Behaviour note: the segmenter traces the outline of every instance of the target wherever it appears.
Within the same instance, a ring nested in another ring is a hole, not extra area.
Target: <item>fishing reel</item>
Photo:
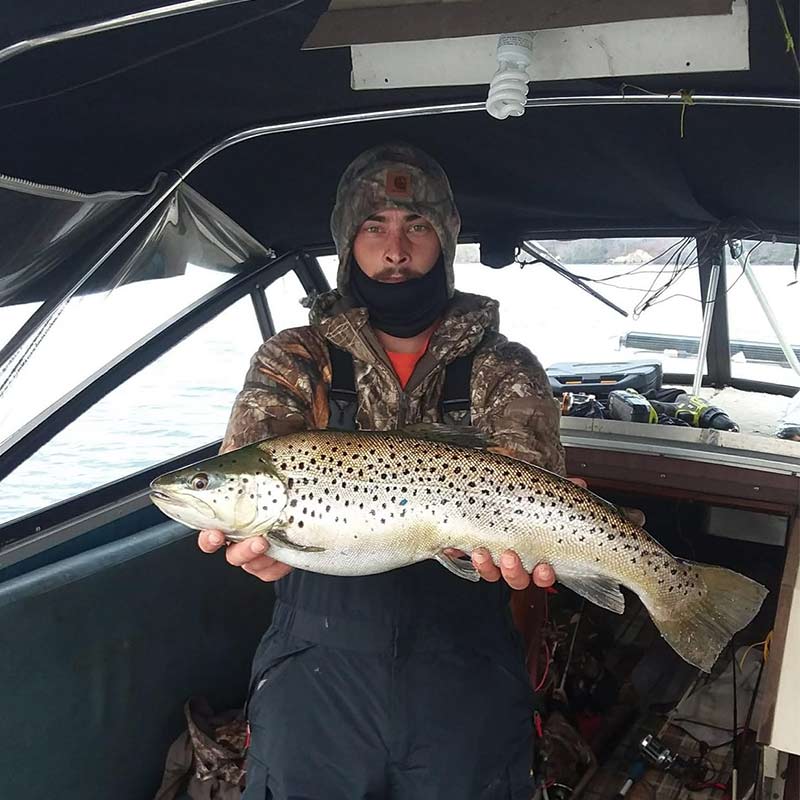
[[[679,775],[683,785],[691,791],[698,791],[709,786],[708,779],[715,772],[706,757],[708,749],[701,746],[700,755],[687,759],[673,752],[652,734],[647,734],[640,743],[640,751],[645,758],[656,767],[666,772],[672,770],[675,774]]]
[[[656,767],[665,771],[669,771],[674,766],[688,766],[688,763],[667,747],[658,739],[653,734],[648,734],[641,741],[639,746],[642,754],[648,760]]]

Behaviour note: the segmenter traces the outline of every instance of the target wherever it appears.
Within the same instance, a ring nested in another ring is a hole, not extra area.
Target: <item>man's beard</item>
[[[366,307],[373,327],[390,335],[402,338],[411,338],[421,333],[436,322],[443,314],[449,302],[446,274],[441,254],[434,267],[426,274],[419,276],[407,269],[399,271],[395,266],[382,269],[373,279],[366,275],[356,261],[352,259],[350,274],[350,295],[356,305]],[[403,275],[405,271],[410,277],[402,282],[385,282],[387,278]]]

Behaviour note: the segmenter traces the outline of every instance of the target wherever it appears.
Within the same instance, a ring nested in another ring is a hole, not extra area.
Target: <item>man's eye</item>
[[[417,223],[411,226],[411,231],[417,233],[425,233],[430,230],[430,226],[426,224],[422,223]]]
[[[369,225],[371,226],[366,226],[363,230],[368,233],[379,233],[381,230],[379,226],[375,225]]]

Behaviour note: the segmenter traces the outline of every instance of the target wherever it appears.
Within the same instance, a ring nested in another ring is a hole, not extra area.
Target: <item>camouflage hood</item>
[[[345,170],[338,185],[336,203],[331,216],[331,230],[339,258],[337,287],[342,296],[349,293],[350,267],[353,240],[361,224],[370,216],[388,208],[404,209],[429,219],[440,241],[447,280],[448,296],[452,297],[454,292],[454,277],[453,266],[457,241],[461,223],[448,179],[438,162],[419,149],[406,144],[387,144],[370,149],[358,156]]]

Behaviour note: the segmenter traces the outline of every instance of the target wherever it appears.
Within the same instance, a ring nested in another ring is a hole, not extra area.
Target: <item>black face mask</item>
[[[436,264],[426,275],[399,283],[384,283],[368,277],[362,270],[356,261],[352,258],[350,274],[350,294],[356,305],[368,308],[371,326],[390,335],[402,338],[410,338],[419,334],[441,317],[449,303],[446,275],[441,254]]]

